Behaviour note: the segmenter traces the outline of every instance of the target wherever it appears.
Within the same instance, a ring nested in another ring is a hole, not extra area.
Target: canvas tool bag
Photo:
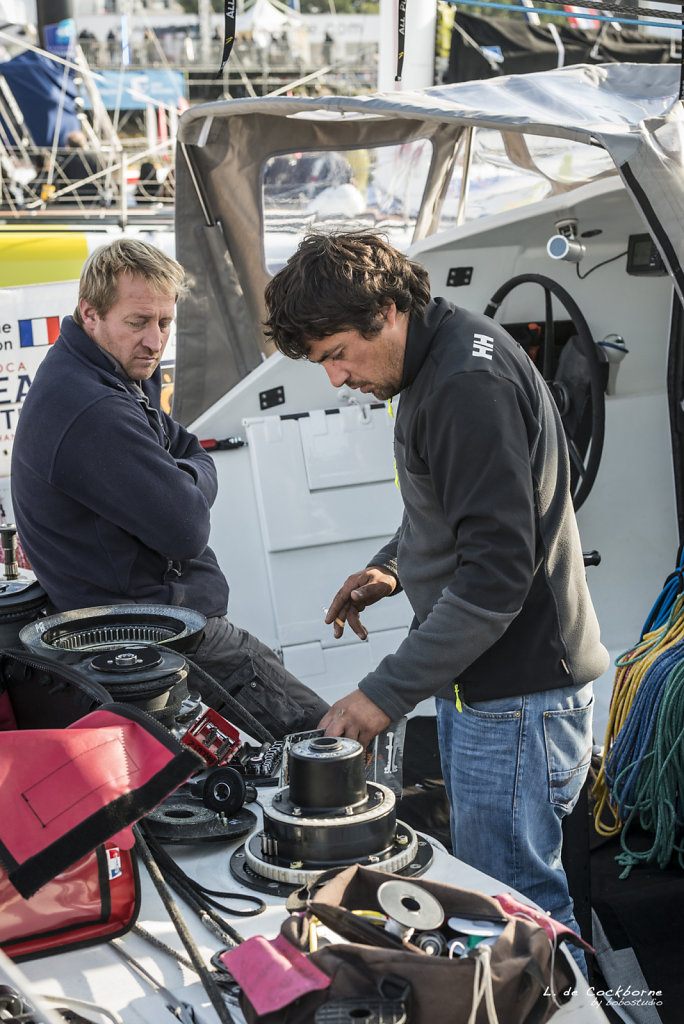
[[[408,881],[395,875],[357,865],[342,870],[304,901],[304,910],[292,912],[275,940],[251,939],[221,956],[225,966],[242,988],[241,1003],[248,1024],[328,1024],[364,1018],[364,1024],[381,1021],[402,1024],[543,1024],[570,996],[575,977],[566,957],[557,950],[557,937],[575,936],[546,916],[506,895],[507,912],[496,898],[423,878],[410,880],[437,898],[444,909],[443,933],[449,936],[448,919],[455,917],[496,922],[503,928],[492,945],[474,945],[465,956],[431,955],[389,934],[366,916],[359,916],[353,911],[379,912],[378,887],[388,880]],[[309,953],[312,924],[316,920],[347,941],[333,942]]]
[[[49,658],[17,651],[2,651],[0,659],[0,946],[14,959],[25,959],[107,940],[126,931],[135,923],[140,899],[138,875],[133,856],[132,824],[150,811],[203,764],[198,756],[146,713],[130,705],[112,702],[107,691],[80,671],[74,654]]]

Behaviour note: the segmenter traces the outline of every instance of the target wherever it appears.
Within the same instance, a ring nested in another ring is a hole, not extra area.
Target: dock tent
[[[5,78],[21,110],[34,143],[39,146],[52,146],[56,130],[58,134],[58,146],[65,146],[68,134],[80,127],[76,111],[77,88],[73,81],[71,71],[65,74],[64,67],[37,53],[26,51],[0,65],[0,74]],[[0,131],[5,135],[6,129],[0,116]]]

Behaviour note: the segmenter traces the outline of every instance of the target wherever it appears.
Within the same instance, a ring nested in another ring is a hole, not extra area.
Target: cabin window
[[[569,140],[525,134],[523,138],[532,159],[541,172],[562,186],[574,188],[604,176],[617,173],[613,160],[603,148]]]
[[[265,263],[269,273],[276,273],[284,264],[306,232],[318,230],[379,230],[398,248],[405,250],[411,241],[427,178],[433,147],[428,140],[417,140],[400,146],[372,147],[341,151],[313,151],[281,154],[270,158],[265,164],[262,182]]]
[[[461,223],[474,220],[543,199],[552,192],[548,180],[533,171],[515,165],[508,156],[502,134],[496,130],[476,129],[473,134],[471,162],[467,179],[467,193],[465,204],[461,203],[466,152],[465,137],[460,147],[448,192],[440,214],[439,230],[447,230]]]
[[[447,195],[440,214],[439,231],[447,230],[459,224],[520,207],[545,198],[557,192],[566,192],[595,179],[616,172],[612,160],[603,149],[562,139],[510,132],[505,135],[497,130],[477,129],[473,133],[471,162],[467,182],[467,194],[465,204],[460,201],[464,178],[464,166],[467,150],[464,138],[460,147]]]

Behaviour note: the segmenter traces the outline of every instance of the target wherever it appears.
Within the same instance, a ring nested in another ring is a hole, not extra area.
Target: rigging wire
[[[684,30],[684,25],[681,21],[682,16],[680,11],[657,9],[649,10],[649,15],[660,20],[649,20],[642,18],[626,18],[614,13],[602,14],[577,11],[570,12],[558,11],[537,7],[527,7],[522,4],[499,2],[492,0],[446,0],[451,4],[462,6],[475,6],[481,8],[490,8],[521,12],[526,14],[533,13],[558,17],[586,19],[597,21],[648,27],[663,28],[663,20],[675,20],[675,24],[669,24],[667,28]],[[572,6],[583,6],[597,11],[602,10],[641,13],[642,9],[637,7],[619,7],[596,0],[596,3],[580,2]],[[560,0],[549,0],[549,2],[560,3]]]

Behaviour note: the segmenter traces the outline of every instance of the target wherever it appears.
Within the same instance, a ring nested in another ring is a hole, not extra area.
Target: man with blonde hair
[[[183,269],[176,261],[146,242],[121,238],[94,251],[83,266],[75,315],[63,319],[60,335],[37,372],[21,412],[13,450],[12,493],[18,533],[37,576],[57,612],[102,605],[134,603],[183,606],[202,612],[208,619],[204,637],[191,657],[276,734],[315,726],[328,705],[286,671],[270,648],[226,619],[229,587],[209,546],[210,510],[218,491],[214,462],[194,435],[161,409],[161,361],[174,321],[176,301],[185,286]]]

